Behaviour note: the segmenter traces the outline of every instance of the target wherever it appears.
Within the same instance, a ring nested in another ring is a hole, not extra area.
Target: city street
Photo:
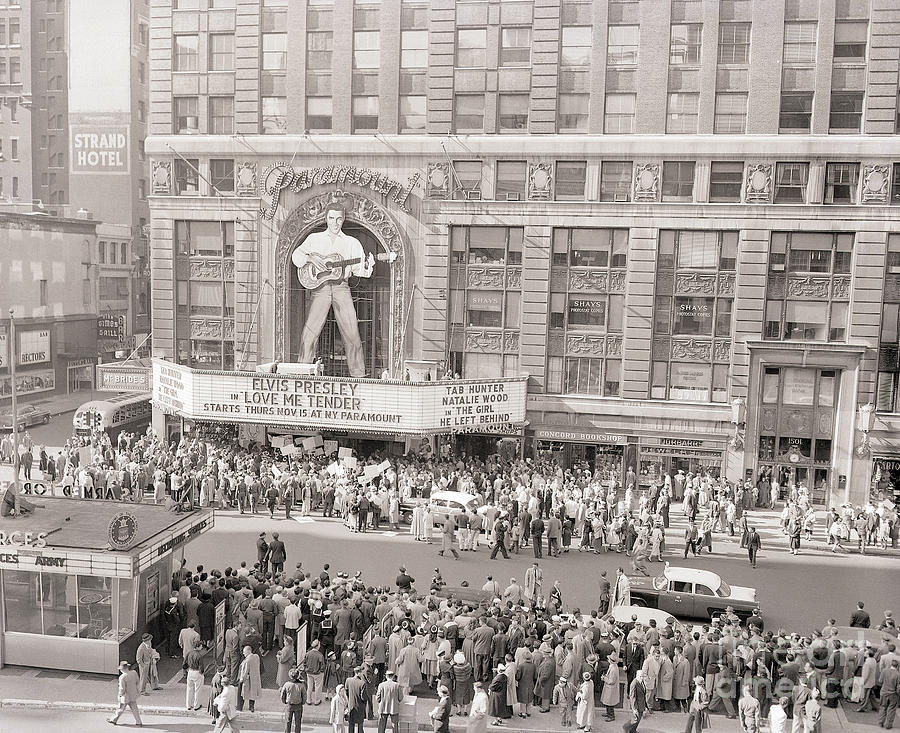
[[[27,709],[3,708],[0,712],[0,733],[44,733],[63,723],[66,733],[95,733],[99,731],[138,730],[129,711],[124,712],[115,728],[106,721],[110,714],[106,712],[75,712],[67,710]],[[143,726],[139,729],[147,733],[206,733],[212,729],[209,717],[142,715]],[[283,731],[283,726],[276,723],[267,723],[263,721],[258,724],[241,725],[241,733],[259,733],[263,731]],[[330,725],[303,724],[303,730],[312,733],[324,733],[332,730]]]
[[[185,557],[190,565],[202,564],[207,568],[237,567],[242,559],[252,565],[256,556],[255,541],[260,531],[278,531],[287,548],[286,570],[302,561],[304,569],[317,574],[326,562],[332,566],[330,572],[362,570],[368,584],[393,586],[398,566],[404,563],[420,590],[428,591],[434,567],[438,567],[450,587],[468,579],[471,587],[480,588],[490,573],[504,588],[511,576],[523,581],[525,570],[534,560],[531,546],[508,559],[489,560],[489,552],[483,544],[477,553],[463,552],[458,561],[436,555],[440,547],[439,534],[431,546],[413,540],[404,524],[398,536],[391,532],[350,533],[339,519],[307,518],[284,520],[283,510],[273,521],[266,515],[241,515],[233,512],[217,513],[215,530],[192,542]],[[665,557],[673,564],[714,570],[731,584],[757,587],[767,628],[783,627],[805,631],[823,625],[830,616],[847,625],[858,600],[864,600],[876,619],[884,608],[900,609],[900,592],[896,582],[897,556],[834,555],[817,542],[797,556],[788,554],[783,537],[770,520],[760,528],[763,544],[758,570],[751,569],[737,538],[726,540],[714,535],[714,555],[682,559],[682,524],[675,515],[668,536],[675,549]],[[620,564],[631,574],[631,557],[612,552],[600,556],[578,552],[574,545],[571,552],[556,559],[545,556],[540,562],[544,570],[544,587],[548,591],[555,579],[560,579],[564,602],[568,607],[596,608],[598,573],[605,568],[611,578]],[[649,563],[651,574],[662,570],[661,563]]]

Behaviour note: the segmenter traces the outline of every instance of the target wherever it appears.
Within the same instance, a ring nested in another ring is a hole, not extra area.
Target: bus
[[[96,400],[85,403],[78,408],[73,417],[74,434],[81,436],[89,436],[94,429],[106,432],[114,443],[122,431],[139,433],[145,431],[150,423],[152,415],[151,396],[150,392],[141,394],[123,394],[104,400]]]

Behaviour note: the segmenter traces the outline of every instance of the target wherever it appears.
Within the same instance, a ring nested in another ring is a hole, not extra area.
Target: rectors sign
[[[71,125],[71,148],[70,155],[71,169],[73,173],[118,173],[127,174],[129,170],[129,129],[127,125]]]
[[[155,405],[168,412],[192,419],[284,425],[314,428],[417,434],[486,429],[509,425],[520,425],[525,421],[526,377],[491,380],[456,380],[433,382],[393,382],[324,377],[296,377],[240,372],[227,373],[198,371],[161,360],[153,360],[153,397]]]

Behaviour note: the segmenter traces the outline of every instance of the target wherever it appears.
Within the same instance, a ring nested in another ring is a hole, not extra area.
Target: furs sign
[[[414,176],[410,177],[405,185],[379,172],[347,165],[335,165],[322,167],[297,169],[284,162],[278,162],[266,169],[260,180],[260,195],[269,199],[269,203],[260,210],[259,214],[262,218],[270,220],[274,218],[283,191],[299,192],[320,185],[354,184],[364,188],[368,188],[392,200],[404,211],[409,212],[407,200],[419,181],[421,175],[417,172]]]

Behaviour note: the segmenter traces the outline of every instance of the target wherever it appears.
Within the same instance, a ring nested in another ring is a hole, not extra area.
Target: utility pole
[[[14,308],[9,308],[10,326],[10,350],[11,401],[12,417],[13,451],[14,455],[13,459],[14,479],[13,483],[14,493],[14,504],[16,517],[20,516],[20,494],[19,475],[20,465],[18,425],[17,394],[16,368],[17,356],[15,317]]]

